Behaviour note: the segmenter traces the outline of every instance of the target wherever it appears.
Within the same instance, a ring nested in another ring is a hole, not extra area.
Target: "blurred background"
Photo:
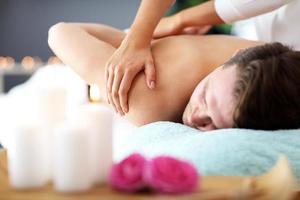
[[[45,63],[50,62],[53,55],[48,46],[47,41],[48,30],[50,26],[60,21],[73,22],[85,22],[104,23],[122,29],[129,27],[134,17],[141,0],[50,0],[1,0],[0,13],[0,68],[1,72],[0,79],[0,92],[6,93],[14,86],[27,80],[39,65],[41,66]],[[22,63],[28,67],[19,66]]]
[[[171,15],[176,13],[184,9],[192,7],[198,5],[207,1],[209,0],[176,0],[176,2],[172,8],[170,9],[166,15]],[[231,25],[227,25],[223,24],[225,25],[219,25],[213,26],[213,28],[207,33],[210,34],[231,34],[232,27]]]
[[[40,69],[50,65],[63,66],[59,59],[55,57],[49,48],[47,43],[48,31],[51,26],[58,22],[81,22],[102,23],[113,26],[120,29],[125,29],[129,27],[133,20],[141,0],[41,0],[1,0],[0,14],[0,97],[8,96],[8,92],[15,88],[11,93],[18,94],[17,101],[19,105],[20,97],[23,104],[22,108],[31,106],[24,106],[24,96],[30,96],[29,93],[24,93],[25,89],[30,92],[35,85],[46,84],[45,82],[60,82],[64,84],[66,77],[70,77],[68,82],[71,82],[68,87],[73,88],[75,92],[79,93],[78,85],[82,85],[71,72],[52,67],[39,73],[32,81],[27,81]],[[177,0],[171,9],[165,15],[171,15],[183,9],[205,2],[205,0]],[[230,33],[231,26],[216,26],[208,33]],[[3,118],[7,118],[2,108],[1,109]],[[90,97],[90,88],[86,96]],[[12,109],[17,110],[16,106],[13,104]],[[5,104],[1,103],[2,107],[8,107]],[[7,104],[12,104],[10,99]],[[10,112],[11,108],[6,111]],[[76,86],[75,82],[79,83]]]
[[[128,28],[133,20],[137,9],[141,0],[51,0],[1,0],[0,13],[0,25],[1,29],[0,36],[0,92],[4,93],[8,92],[11,88],[18,84],[22,83],[28,79],[38,66],[42,66],[46,63],[50,63],[57,62],[48,46],[47,41],[48,30],[50,26],[60,21],[73,22],[85,22],[104,23],[122,29]],[[173,14],[183,9],[205,2],[205,0],[177,0],[175,5],[171,8],[167,15]],[[230,26],[217,26],[210,32],[215,33],[230,33]]]
[[[139,4],[140,0],[57,0],[1,0],[0,13],[1,36],[0,39],[0,55],[9,55],[14,57],[19,63],[23,57],[27,55],[38,56],[45,62],[52,54],[47,44],[47,36],[49,27],[54,24],[61,21],[72,22],[84,22],[105,23],[121,29],[127,28],[132,21]]]

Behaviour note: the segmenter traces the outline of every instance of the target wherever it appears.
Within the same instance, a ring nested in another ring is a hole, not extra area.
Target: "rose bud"
[[[135,192],[143,189],[145,186],[143,179],[143,172],[147,161],[146,160],[143,156],[137,153],[136,153],[129,156],[123,160],[119,163],[114,164],[111,169],[109,178],[109,182],[112,187],[121,191],[131,192]]]
[[[196,168],[191,164],[185,161],[178,160],[178,159],[167,156],[160,156],[155,158],[148,162],[144,172],[144,179],[148,186],[149,186],[156,192],[173,194],[186,193],[195,191],[197,189],[198,181],[198,174]]]

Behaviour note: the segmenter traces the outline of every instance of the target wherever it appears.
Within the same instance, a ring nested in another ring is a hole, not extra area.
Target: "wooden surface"
[[[233,191],[240,187],[243,177],[212,177],[214,176],[202,178],[202,185],[201,183],[202,192],[197,192],[192,194],[176,196],[158,195],[151,194],[147,193],[141,194],[130,194],[122,193],[115,191],[106,185],[95,187],[86,193],[74,194],[64,194],[55,192],[50,184],[44,187],[37,190],[23,191],[13,189],[9,185],[7,165],[7,158],[5,150],[0,150],[0,200],[69,200],[136,200],[166,200],[170,199],[187,200],[219,200],[234,199],[227,197],[231,195]],[[300,194],[299,192],[296,199],[300,199]]]
[[[143,194],[131,194],[121,193],[114,190],[107,186],[101,186],[95,187],[88,192],[83,194],[64,194],[55,192],[50,184],[40,189],[36,190],[24,191],[16,190],[10,187],[9,184],[7,166],[7,160],[6,151],[0,149],[0,200],[42,200],[46,199],[55,200],[118,200],[122,199],[127,200],[164,200],[168,199],[189,200],[206,200],[219,199],[218,197],[223,192],[205,192],[201,192],[185,195],[176,196],[156,195],[147,193]],[[211,188],[215,188],[213,177],[210,179],[206,179],[205,187],[204,189],[202,183],[202,189],[206,191]],[[227,188],[228,178],[223,180],[219,180],[218,185],[222,188]],[[232,181],[236,186],[240,184],[240,177],[232,178]]]

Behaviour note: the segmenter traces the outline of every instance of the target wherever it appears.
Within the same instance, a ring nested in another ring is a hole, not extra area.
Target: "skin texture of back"
[[[217,67],[221,65],[233,55],[237,49],[244,48],[259,44],[256,42],[243,40],[227,36],[176,36],[163,39],[156,42],[152,45],[152,50],[155,62],[157,77],[157,86],[155,90],[148,89],[145,83],[145,76],[142,74],[138,75],[131,89],[129,96],[129,108],[134,110],[134,115],[126,115],[134,121],[139,125],[146,124],[150,122],[162,120],[181,122],[182,113],[194,89],[200,81]],[[138,94],[144,94],[143,96]]]
[[[209,36],[174,36],[161,39],[152,42],[152,51],[155,63],[157,79],[155,90],[150,90],[147,86],[145,80],[145,75],[141,73],[137,75],[130,89],[129,96],[129,111],[125,116],[129,121],[138,126],[157,121],[168,121],[181,122],[182,115],[185,107],[194,89],[203,78],[230,58],[237,50],[262,44],[261,42],[245,40],[230,36],[215,35]],[[49,32],[49,44],[52,49],[63,62],[71,67],[84,79],[89,83],[96,83],[100,88],[102,93],[106,94],[106,88],[104,74],[105,63],[115,50],[124,33],[113,31],[109,29],[101,29],[101,35],[96,38],[85,28],[81,26],[66,24]],[[102,37],[105,42],[101,41]]]

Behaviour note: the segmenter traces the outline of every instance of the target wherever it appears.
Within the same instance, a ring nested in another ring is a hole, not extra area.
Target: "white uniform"
[[[215,0],[215,5],[216,11],[220,18],[227,23],[231,23],[236,21],[245,19],[253,17],[255,29],[256,31],[257,39],[268,42],[272,42],[276,41],[284,43],[294,47],[295,49],[300,50],[300,0]]]

